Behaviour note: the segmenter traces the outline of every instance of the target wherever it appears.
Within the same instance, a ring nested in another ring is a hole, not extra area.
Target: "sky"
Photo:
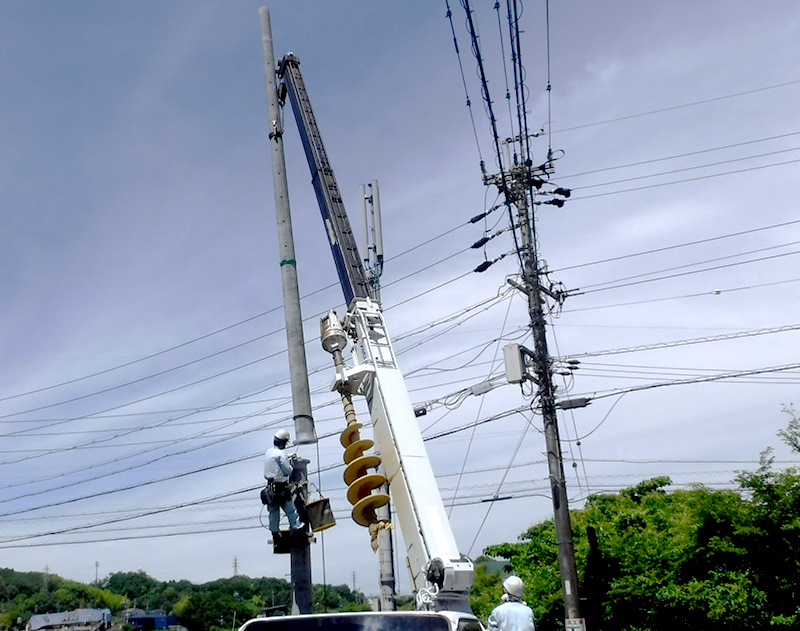
[[[258,2],[28,2],[9,0],[0,4],[0,292],[0,566],[89,582],[116,572],[142,570],[157,579],[203,582],[234,575],[288,577],[289,558],[272,554],[258,495],[265,452],[278,428],[292,429]],[[563,207],[536,203],[537,246],[555,287],[567,291],[563,305],[548,304],[548,338],[560,399],[590,397],[591,404],[559,415],[570,501],[578,509],[590,494],[613,492],[655,476],[670,476],[673,488],[734,488],[737,471],[752,470],[770,445],[778,468],[799,462],[777,436],[798,396],[799,191],[800,7],[792,1],[550,3],[527,1],[520,19],[527,111],[535,163],[556,157],[551,183],[573,191]],[[541,419],[532,407],[532,388],[504,383],[503,346],[528,344],[526,302],[505,280],[520,277],[504,207],[471,224],[470,219],[501,203],[496,187],[483,185],[480,163],[497,173],[491,130],[460,3],[437,2],[342,1],[331,3],[292,0],[270,4],[275,55],[296,54],[353,226],[359,226],[358,185],[379,180],[385,257],[380,299],[413,403],[429,411],[418,420],[460,550],[472,557],[551,516]],[[338,523],[312,546],[313,580],[378,592],[378,570],[367,532],[349,519],[337,433],[345,426],[329,356],[318,344],[318,320],[328,309],[345,310],[296,128],[287,110],[285,145],[312,401],[319,444],[297,448],[310,462],[313,497],[329,497]],[[492,2],[475,3],[473,11],[500,138],[512,136],[505,77],[513,75]],[[400,592],[410,589],[401,559],[397,572]],[[480,275],[472,271],[482,261],[500,259]],[[495,235],[482,249],[469,247],[484,235]],[[491,391],[473,395],[471,388],[488,382]]]

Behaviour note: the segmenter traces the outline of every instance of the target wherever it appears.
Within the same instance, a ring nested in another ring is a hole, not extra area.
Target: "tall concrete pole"
[[[302,323],[293,236],[283,142],[283,131],[281,119],[281,110],[278,98],[275,59],[273,50],[269,10],[263,6],[259,12],[261,23],[268,110],[270,129],[271,151],[282,285],[284,302],[287,341],[296,438],[296,444],[308,444],[317,442],[312,417]]]
[[[557,420],[554,389],[550,359],[547,345],[539,264],[532,218],[529,208],[527,183],[530,177],[526,172],[529,167],[521,166],[512,170],[513,182],[512,194],[519,213],[523,267],[523,277],[528,297],[528,307],[534,348],[533,353],[534,372],[539,394],[543,420],[554,516],[559,567],[561,576],[566,619],[572,620],[581,618],[572,528],[569,510]]]
[[[282,286],[283,290],[287,343],[295,430],[295,444],[316,443],[309,388],[295,256],[283,143],[283,134],[278,97],[276,71],[269,11],[265,6],[259,9],[270,131],[269,135],[272,161]],[[293,613],[313,613],[310,554],[307,538],[303,537],[303,541],[293,541],[291,553],[291,574],[293,586]]]

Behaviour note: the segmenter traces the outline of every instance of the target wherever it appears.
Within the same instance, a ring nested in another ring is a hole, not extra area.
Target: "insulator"
[[[475,223],[479,221],[488,215],[488,212],[484,212],[471,218],[469,223]]]

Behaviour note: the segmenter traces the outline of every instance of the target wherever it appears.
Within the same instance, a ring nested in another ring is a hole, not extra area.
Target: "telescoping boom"
[[[334,387],[342,394],[347,414],[349,397],[358,394],[365,396],[386,476],[366,473],[381,461],[376,456],[363,453],[373,445],[371,440],[361,440],[357,430],[362,426],[351,417],[342,438],[347,464],[345,478],[350,487],[348,495],[354,502],[353,516],[356,521],[373,529],[382,527],[374,510],[387,500],[378,487],[388,480],[391,498],[405,543],[407,560],[418,609],[453,612],[449,617],[457,627],[477,628],[469,603],[469,590],[473,583],[474,569],[473,563],[459,552],[421,435],[402,373],[399,369],[379,302],[370,295],[370,287],[340,193],[322,141],[296,57],[289,54],[278,63],[278,73],[284,84],[279,93],[290,99],[312,176],[312,180],[348,310],[343,322],[332,312],[322,321],[323,346],[335,355],[337,375]],[[349,339],[355,366],[347,367],[340,356]]]

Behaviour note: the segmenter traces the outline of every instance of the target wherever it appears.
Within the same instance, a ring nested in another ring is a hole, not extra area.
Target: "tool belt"
[[[280,481],[268,480],[268,484],[261,492],[261,498],[262,504],[266,505],[271,504],[281,506],[291,499],[291,490],[288,481]]]

